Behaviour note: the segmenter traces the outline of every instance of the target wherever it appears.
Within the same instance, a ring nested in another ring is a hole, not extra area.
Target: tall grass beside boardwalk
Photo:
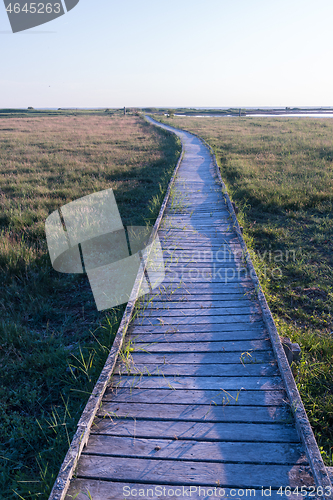
[[[303,118],[201,118],[175,117],[163,120],[168,124],[194,132],[205,139],[213,148],[230,196],[240,209],[238,217],[244,229],[244,236],[281,336],[287,336],[301,345],[303,357],[295,372],[296,381],[326,464],[333,465],[333,120],[328,118],[323,119]]]
[[[125,306],[97,312],[88,280],[82,275],[62,274],[53,270],[49,259],[44,230],[45,220],[50,213],[68,202],[97,191],[109,188],[113,189],[124,225],[141,225],[154,223],[181,149],[178,141],[174,136],[148,124],[141,117],[129,116],[37,116],[27,117],[0,117],[0,281],[2,285],[0,291],[0,499],[47,499],[74,432],[78,420],[106,359]]]

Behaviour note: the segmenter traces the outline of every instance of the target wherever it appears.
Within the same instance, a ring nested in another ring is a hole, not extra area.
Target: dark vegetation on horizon
[[[333,113],[333,107],[327,107],[310,108],[302,107],[285,107],[267,108],[263,107],[259,108],[233,107],[227,109],[205,108],[184,108],[152,107],[136,108],[130,107],[126,109],[126,114],[134,115],[138,115],[142,113],[150,113],[164,115],[184,115],[189,116],[202,115],[241,116],[248,116],[254,114],[274,114],[278,115],[319,113]],[[5,116],[9,117],[14,115],[20,117],[41,115],[44,116],[98,116],[103,115],[118,116],[124,114],[124,108],[87,109],[75,108],[41,109],[36,109],[30,107],[26,109],[14,108],[0,109],[0,119]]]

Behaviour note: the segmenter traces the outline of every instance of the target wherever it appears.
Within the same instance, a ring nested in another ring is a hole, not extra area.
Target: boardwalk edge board
[[[77,465],[82,452],[88,441],[93,421],[100,406],[101,401],[114,370],[119,353],[122,347],[123,341],[132,317],[139,290],[144,276],[145,267],[137,275],[133,288],[135,291],[134,299],[128,302],[111,349],[105,364],[78,423],[77,428],[59,472],[48,500],[64,500],[72,477]],[[169,200],[171,191],[184,154],[184,149],[182,143],[182,150],[173,174],[169,183],[164,199],[154,226],[147,246],[153,241],[161,224],[165,209]]]
[[[252,281],[253,282],[262,312],[264,321],[268,330],[272,344],[273,350],[276,357],[283,381],[284,381],[288,398],[291,402],[291,409],[295,419],[296,429],[303,444],[312,470],[316,486],[332,491],[332,485],[330,477],[333,479],[333,468],[327,469],[323,461],[302,401],[298,390],[289,364],[284,351],[273,317],[263,292],[240,228],[235,211],[222,178],[220,170],[218,166],[213,148],[200,136],[183,128],[181,130],[197,137],[208,149],[211,155],[228,209],[232,218],[233,225],[239,240]],[[328,497],[333,498],[333,493]]]

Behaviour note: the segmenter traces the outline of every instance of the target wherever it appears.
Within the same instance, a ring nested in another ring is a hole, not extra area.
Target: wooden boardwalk
[[[90,432],[89,440],[80,457],[75,475],[64,498],[82,500],[114,500],[137,497],[159,499],[176,499],[240,498],[251,496],[244,491],[253,487],[252,498],[298,498],[285,492],[285,487],[297,488],[324,486],[329,491],[330,483],[304,413],[290,401],[290,394],[295,394],[295,386],[286,388],[291,379],[290,368],[270,332],[270,322],[258,298],[253,270],[244,262],[244,244],[226,198],[223,194],[216,167],[208,148],[195,136],[178,130],[185,152],[158,234],[164,251],[166,275],[162,286],[150,296],[145,296],[138,314],[128,329],[122,354],[118,359],[111,383],[105,392]]]

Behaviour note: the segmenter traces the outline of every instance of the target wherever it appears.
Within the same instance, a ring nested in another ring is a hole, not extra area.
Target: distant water
[[[284,117],[282,118],[289,117],[302,117],[323,118],[331,118],[333,117],[333,113],[290,113],[286,114],[254,114],[246,115],[246,117]]]
[[[333,118],[333,113],[293,113],[295,114],[289,113],[291,114],[254,114],[242,115],[242,118],[261,117],[285,118],[291,117],[295,117],[300,118],[300,117],[321,118]],[[238,117],[238,115],[226,115],[218,114],[192,115],[176,114],[173,116],[183,117],[187,117],[187,116],[200,118],[200,117],[204,118],[209,117]]]

